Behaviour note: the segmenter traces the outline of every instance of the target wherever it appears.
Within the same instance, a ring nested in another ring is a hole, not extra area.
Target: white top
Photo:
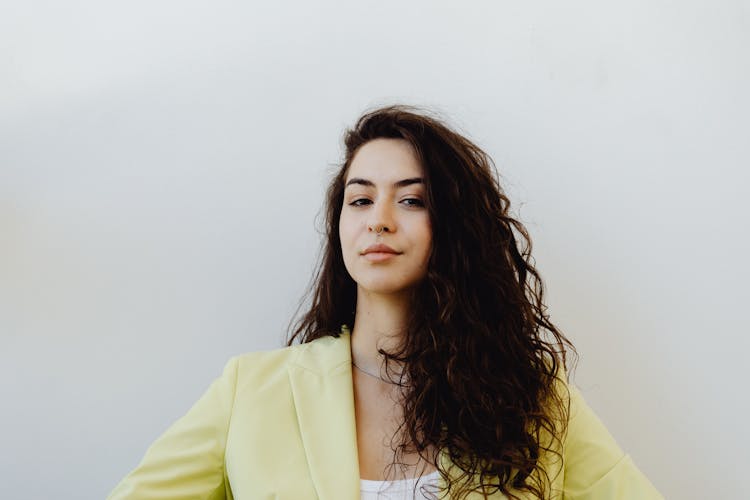
[[[425,494],[430,492],[435,494],[437,491],[439,476],[438,469],[431,473],[417,478],[388,481],[381,481],[360,479],[361,500],[425,500],[434,498],[434,496]]]

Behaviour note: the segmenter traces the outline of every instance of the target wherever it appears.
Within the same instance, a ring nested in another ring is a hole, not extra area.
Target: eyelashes
[[[364,198],[360,198],[354,200],[349,203],[349,206],[358,207],[368,205],[372,203],[369,199]]]
[[[423,201],[421,199],[417,198],[407,198],[399,202],[408,205],[406,206],[420,207],[424,207],[425,205]]]
[[[415,207],[422,208],[425,206],[423,201],[420,198],[406,198],[399,201],[399,203],[409,207]],[[349,206],[356,207],[360,207],[372,204],[372,200],[365,198],[357,198],[348,203]]]

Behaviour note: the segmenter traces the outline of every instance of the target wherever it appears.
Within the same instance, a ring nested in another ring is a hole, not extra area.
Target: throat
[[[382,383],[366,375],[360,375],[359,382],[355,370],[354,373],[355,418],[360,479],[383,481],[415,478],[436,470],[434,465],[422,459],[418,454],[413,452],[400,454],[396,465],[394,452],[401,441],[403,414],[399,387]]]

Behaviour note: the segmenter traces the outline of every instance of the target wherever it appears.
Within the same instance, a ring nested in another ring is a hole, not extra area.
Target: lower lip
[[[364,258],[371,262],[382,262],[390,259],[398,255],[398,254],[387,252],[369,252],[371,253],[364,254]]]

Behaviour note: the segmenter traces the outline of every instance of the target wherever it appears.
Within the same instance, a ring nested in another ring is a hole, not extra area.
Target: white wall
[[[314,225],[327,175],[340,157],[340,134],[367,106],[395,102],[429,105],[442,111],[495,158],[520,216],[534,237],[537,262],[548,284],[550,312],[581,352],[576,382],[621,444],[670,499],[743,498],[749,436],[744,420],[750,411],[745,360],[750,344],[745,316],[750,274],[747,194],[749,158],[750,18],[747,1],[523,2],[256,2],[20,2],[3,2],[0,15],[0,498],[101,499],[138,460],[149,443],[190,406],[233,354],[278,346],[313,268],[318,239]]]

